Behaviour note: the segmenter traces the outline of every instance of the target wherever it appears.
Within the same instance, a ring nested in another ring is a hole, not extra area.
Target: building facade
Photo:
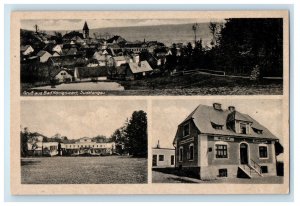
[[[28,148],[29,156],[91,156],[112,155],[115,151],[115,142],[101,143],[93,141],[92,140],[91,138],[82,138],[77,141],[73,143],[61,143],[54,141],[56,142],[44,142],[41,140],[36,140],[38,141],[28,143]]]
[[[270,131],[248,115],[236,111],[235,107],[231,106],[227,109],[223,109],[220,103],[214,103],[213,106],[199,105],[178,127],[174,142],[176,158],[176,168],[185,170],[201,179],[207,180],[228,177],[246,177],[248,178],[270,176],[276,176],[276,164],[275,143],[279,140]]]
[[[115,144],[114,142],[106,143],[100,143],[92,141],[92,139],[88,138],[82,138],[78,141],[74,143],[64,144],[62,145],[62,149],[66,152],[63,154],[68,155],[77,156],[82,155],[93,156],[108,155],[112,155],[115,151]]]
[[[152,168],[164,168],[175,167],[175,149],[170,148],[166,148],[154,147],[156,148],[152,148]]]

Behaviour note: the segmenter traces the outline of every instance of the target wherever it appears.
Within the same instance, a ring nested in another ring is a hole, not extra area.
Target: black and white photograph
[[[258,11],[65,11],[13,12],[11,16],[11,39],[17,39],[11,42],[11,106],[11,192],[17,195],[66,195],[86,194],[90,195],[155,194],[288,194],[290,185],[289,86],[289,14],[288,10]]]
[[[182,100],[170,101],[166,100],[154,101],[153,106],[153,135],[154,141],[152,147],[152,177],[153,183],[195,183],[206,184],[211,183],[252,184],[282,184],[284,180],[284,175],[288,175],[284,171],[284,155],[286,155],[283,144],[283,133],[282,129],[283,115],[281,110],[282,106],[282,101],[277,99],[253,100],[246,99],[226,100]]]
[[[283,70],[289,68],[284,68],[283,57],[283,18],[205,18],[200,16],[196,18],[144,19],[22,19],[20,31],[20,94],[25,96],[80,95],[141,95],[145,96],[162,95],[283,95]]]
[[[21,179],[21,184],[138,184],[147,183],[147,117],[145,101],[122,101],[122,103],[115,101],[87,101],[83,100],[79,101],[68,100],[60,101],[44,101],[25,101],[21,102],[21,129],[20,133]]]

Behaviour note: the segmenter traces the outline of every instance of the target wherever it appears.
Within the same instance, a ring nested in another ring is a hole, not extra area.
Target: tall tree
[[[28,156],[28,144],[27,144],[30,134],[29,130],[26,126],[22,132],[21,130],[20,138],[20,142],[21,146],[20,144],[21,152],[21,156],[24,157]]]
[[[282,18],[254,18],[248,19],[234,18],[232,19],[227,19],[223,29],[220,32],[218,58],[215,59],[219,61],[218,64],[222,67],[229,73],[237,73],[246,75],[250,75],[253,68],[259,67],[263,76],[283,76],[283,22]]]
[[[148,139],[147,130],[147,115],[144,111],[140,110],[142,111],[134,111],[131,118],[128,123],[126,130],[126,137],[125,146],[129,153],[130,154],[137,157],[147,157],[148,152],[147,151],[147,137]]]

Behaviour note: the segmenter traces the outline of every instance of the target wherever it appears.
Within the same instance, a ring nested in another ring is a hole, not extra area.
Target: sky
[[[159,139],[160,147],[173,148],[172,143],[176,133],[178,125],[200,104],[212,106],[212,103],[217,102],[222,104],[222,108],[227,110],[228,106],[235,106],[236,110],[249,115],[272,132],[276,136],[280,139],[282,138],[282,100],[263,100],[255,99],[257,100],[246,99],[242,100],[242,99],[237,100],[232,98],[225,100],[219,100],[215,98],[214,99],[204,100],[159,100],[153,101],[152,115],[153,119],[152,128],[152,137],[153,135],[152,147],[156,146]]]
[[[124,125],[127,118],[129,119],[134,111],[141,110],[147,112],[147,103],[143,100],[130,100],[132,101],[124,100],[121,101],[117,100],[61,100],[36,100],[28,101],[21,101],[21,127],[28,127],[30,132],[38,132],[48,137],[50,137],[58,133],[71,139],[77,139],[83,137],[94,137],[98,135],[104,135],[108,137],[118,128]]]
[[[86,19],[88,20],[82,19],[51,19],[47,20],[43,19],[25,20],[21,20],[21,29],[34,30],[34,25],[37,24],[40,30],[45,31],[50,30],[52,31],[65,30],[69,31],[74,30],[82,30],[85,21],[87,21],[90,30],[91,29],[101,28],[118,27],[143,26],[160,25],[175,24],[181,24],[196,23],[194,22],[201,23],[213,21],[225,21],[222,19],[206,19],[201,19]]]

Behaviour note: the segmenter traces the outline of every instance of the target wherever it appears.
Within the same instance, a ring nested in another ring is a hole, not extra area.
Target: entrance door
[[[241,144],[240,145],[240,160],[241,164],[248,164],[248,145],[244,143],[243,143]]]
[[[157,166],[157,155],[153,155],[152,162],[152,166]]]

